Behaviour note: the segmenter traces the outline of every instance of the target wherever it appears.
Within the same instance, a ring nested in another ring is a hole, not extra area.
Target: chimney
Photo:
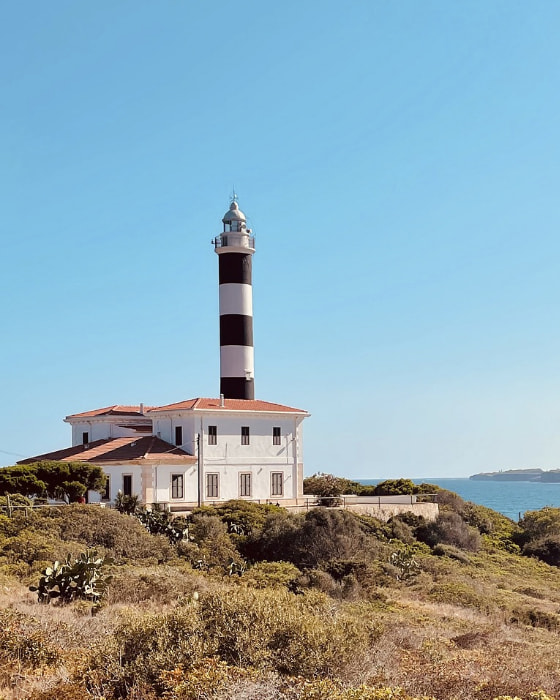
[[[142,403],[140,403],[139,410],[140,414],[143,415],[144,415],[144,404]]]
[[[225,407],[225,402],[224,395],[222,392],[220,395],[220,407]]]

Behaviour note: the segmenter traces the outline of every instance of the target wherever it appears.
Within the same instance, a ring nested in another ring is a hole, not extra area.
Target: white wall
[[[153,470],[154,496],[157,503],[170,503],[171,505],[176,502],[197,502],[198,498],[198,472],[197,465],[188,466],[180,465],[176,466],[172,465],[154,465]],[[183,499],[175,499],[172,497],[171,478],[173,474],[179,474],[183,475]]]
[[[191,454],[196,454],[196,435],[200,433],[203,437],[203,445],[204,461],[243,464],[250,464],[255,462],[292,463],[295,457],[294,434],[294,417],[272,416],[256,416],[240,414],[199,414],[195,416],[177,413],[172,415],[158,416],[154,415],[154,433],[171,444],[175,444],[175,427],[180,425],[183,429],[183,449]],[[208,429],[209,425],[216,425],[218,434],[217,445],[208,445]],[[241,426],[249,426],[249,445],[241,445]],[[273,445],[272,427],[280,427],[281,431],[280,445]]]
[[[138,465],[117,465],[109,466],[101,465],[105,474],[109,477],[110,483],[110,500],[112,503],[115,499],[119,490],[123,492],[123,475],[128,474],[132,475],[132,494],[137,495],[142,497],[143,489],[141,474],[142,468]],[[103,494],[91,491],[88,491],[88,498],[89,502],[101,502]]]

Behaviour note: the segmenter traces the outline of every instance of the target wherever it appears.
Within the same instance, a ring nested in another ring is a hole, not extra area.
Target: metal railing
[[[226,247],[240,247],[250,249],[254,249],[255,245],[255,237],[247,233],[229,232],[225,234],[221,234],[215,237],[212,242],[214,243],[215,249]]]

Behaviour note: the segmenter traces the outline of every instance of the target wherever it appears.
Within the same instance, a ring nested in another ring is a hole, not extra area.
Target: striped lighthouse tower
[[[225,398],[238,399],[254,399],[254,358],[253,335],[252,286],[252,256],[255,252],[254,239],[246,225],[246,217],[238,207],[237,196],[234,194],[230,207],[222,219],[224,227],[223,232],[214,239],[215,251],[219,257],[219,303],[220,325],[220,392]]]

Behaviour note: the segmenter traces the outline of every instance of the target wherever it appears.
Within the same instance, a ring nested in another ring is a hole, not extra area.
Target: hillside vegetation
[[[276,507],[233,501],[216,508],[202,507],[187,520],[171,521],[165,514],[125,514],[95,506],[75,505],[14,512],[0,517],[0,698],[6,700],[151,699],[408,700],[419,698],[470,700],[560,698],[560,569],[560,510],[550,508],[528,514],[517,524],[492,510],[462,501],[457,495],[439,490],[440,516],[433,524],[407,513],[386,523],[333,508],[319,508],[297,515]],[[40,574],[57,560],[102,568],[107,588],[101,602],[84,587],[62,604],[60,596],[42,604],[28,586],[38,586]]]

